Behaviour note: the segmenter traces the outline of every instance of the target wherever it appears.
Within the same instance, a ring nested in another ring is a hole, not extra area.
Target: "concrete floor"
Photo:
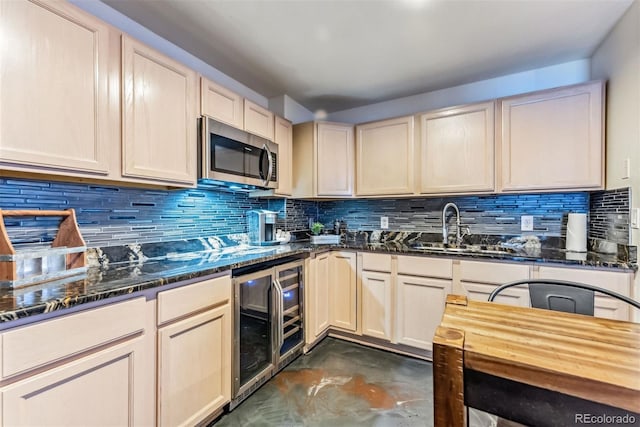
[[[215,427],[234,426],[274,426],[281,427],[304,426],[377,426],[401,427],[417,426],[424,427],[433,426],[432,367],[431,363],[327,337],[307,355],[300,357],[277,375],[230,413],[225,415],[215,423]]]

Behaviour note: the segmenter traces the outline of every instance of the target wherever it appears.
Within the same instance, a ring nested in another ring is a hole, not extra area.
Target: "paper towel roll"
[[[568,217],[566,239],[566,250],[576,252],[586,252],[587,234],[587,216],[583,213],[569,213]]]

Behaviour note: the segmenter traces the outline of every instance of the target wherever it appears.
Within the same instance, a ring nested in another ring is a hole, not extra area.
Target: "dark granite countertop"
[[[255,247],[234,243],[210,244],[213,239],[217,242],[219,238],[197,239],[193,240],[97,249],[90,249],[88,256],[91,265],[83,279],[69,279],[30,286],[18,289],[0,289],[0,322],[10,322],[30,316],[60,310],[87,303],[129,294],[177,282],[199,278],[227,270],[295,255],[304,256],[314,252],[335,249],[438,257],[519,262],[563,264],[637,271],[637,262],[622,258],[617,254],[601,254],[593,252],[577,255],[560,250],[546,247],[512,249],[498,253],[477,251],[456,253],[415,250],[417,240],[408,238],[371,241],[370,236],[357,235],[346,239],[342,245],[312,245],[306,241],[270,247]],[[473,245],[477,249],[489,249],[491,245]]]

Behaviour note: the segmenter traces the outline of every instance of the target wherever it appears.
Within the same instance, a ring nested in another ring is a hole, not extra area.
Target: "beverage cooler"
[[[233,270],[235,313],[233,397],[231,404],[232,409],[281,369],[302,353],[304,343],[303,324],[303,299],[304,259],[286,259]]]

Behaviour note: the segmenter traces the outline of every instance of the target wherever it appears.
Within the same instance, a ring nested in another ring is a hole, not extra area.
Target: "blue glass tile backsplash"
[[[0,178],[0,209],[63,209],[74,208],[81,231],[88,247],[121,245],[125,243],[166,241],[216,235],[222,235],[246,232],[245,210],[267,208],[267,201],[251,198],[244,194],[200,189],[168,190],[155,190],[85,184],[73,184],[57,182],[21,180]],[[55,235],[60,219],[42,218],[8,218],[5,223],[12,242],[35,241],[51,241]]]
[[[589,234],[622,244],[629,244],[628,214],[630,194],[629,189],[613,190],[589,193],[585,192],[474,196],[433,198],[314,201],[251,198],[246,194],[207,189],[161,190],[4,178],[0,178],[0,209],[60,209],[75,208],[80,227],[88,246],[93,247],[175,240],[246,232],[245,211],[249,209],[270,209],[278,212],[277,227],[289,231],[307,231],[310,218],[319,221],[331,229],[334,219],[342,219],[350,230],[379,230],[381,216],[389,217],[389,229],[396,231],[420,231],[437,233],[441,231],[441,209],[448,202],[455,202],[460,208],[462,223],[469,226],[472,234],[509,235],[520,235],[520,215],[533,215],[534,221],[534,235],[563,237],[565,233],[566,221],[568,212],[589,213],[592,218]],[[13,242],[48,241],[53,239],[60,220],[48,218],[8,218],[4,223]],[[609,225],[615,216],[615,226]]]
[[[389,217],[389,230],[416,231],[439,233],[442,228],[442,209],[447,202],[455,202],[460,210],[462,224],[469,226],[472,234],[506,235],[520,235],[520,215],[533,215],[534,231],[528,234],[551,236],[561,236],[563,231],[563,218],[566,227],[566,216],[569,212],[584,213],[589,212],[589,194],[582,192],[570,193],[474,196],[410,199],[357,200],[320,202],[319,215],[322,223],[330,223],[337,218],[346,221],[348,228],[365,230],[380,229],[380,216]]]

